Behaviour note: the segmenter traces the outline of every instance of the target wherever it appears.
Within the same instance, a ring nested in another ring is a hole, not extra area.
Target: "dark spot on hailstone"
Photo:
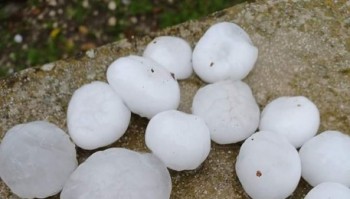
[[[257,177],[261,177],[262,175],[262,173],[259,169],[257,172],[256,170],[256,175]]]
[[[156,44],[157,42],[158,41],[154,41],[153,44]]]
[[[210,64],[210,66],[211,68],[214,64],[212,61]]]
[[[170,73],[173,79],[175,79],[175,74],[174,73]]]
[[[154,69],[152,68],[151,67],[151,72],[154,73]]]
[[[301,104],[297,104],[297,107],[301,107]]]

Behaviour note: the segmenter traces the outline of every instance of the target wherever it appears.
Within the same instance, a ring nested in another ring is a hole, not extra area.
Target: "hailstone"
[[[192,111],[194,115],[198,115],[204,119],[210,130],[212,140],[217,143],[224,144],[236,143],[245,139],[254,133],[258,126],[260,117],[260,111],[250,88],[247,84],[241,81],[226,80],[207,85],[199,89],[194,97],[192,107]]]
[[[150,58],[157,62],[163,66],[172,73],[174,74],[175,78],[180,80],[185,79],[191,76],[192,72],[193,72],[191,58],[192,60],[192,51],[191,47],[188,42],[183,39],[179,37],[171,36],[160,36],[151,41],[147,46],[143,53],[144,57]]]
[[[299,153],[301,159],[302,167],[302,176],[310,185],[315,186],[321,183],[326,182],[336,182],[341,183],[350,188],[350,136],[349,136],[338,131],[325,131],[311,139],[302,146]]]
[[[174,110],[168,110],[170,111],[165,111],[158,114],[151,119],[146,129],[145,138],[147,147],[165,163],[168,168],[179,171],[196,169],[207,157],[210,151],[210,135],[209,130],[204,121],[200,117]]]
[[[226,22],[221,22],[210,27],[200,39],[194,49],[192,58],[194,71],[204,82],[212,83],[226,79],[241,80],[248,75],[248,74],[253,68],[258,56],[258,49],[253,44],[247,33],[240,27],[234,23]]]
[[[258,199],[281,199],[287,197],[293,193],[297,186],[301,176],[301,165],[299,156],[297,150],[288,141],[284,136],[268,131],[260,131],[247,138],[241,147],[236,162],[236,173],[244,189],[251,198]]]
[[[141,199],[165,199],[170,197],[171,187],[171,180],[170,175],[165,165],[155,156],[149,153],[140,153],[126,149],[120,148],[111,148],[106,150],[97,152],[92,155],[87,159],[74,171],[65,184],[60,196],[61,199]]]
[[[264,108],[262,112],[260,121],[259,130],[265,130],[270,131],[284,135],[291,143],[293,145],[297,148],[301,147],[305,142],[311,138],[317,133],[320,123],[320,114],[315,104],[307,98],[303,96],[294,96],[292,97],[280,97],[276,99],[271,102]]]
[[[71,142],[68,135],[62,130],[54,124],[44,121],[36,121],[17,125],[8,130],[0,145],[0,174],[1,178],[11,190],[15,194],[22,198],[45,198],[56,194],[61,191],[65,182],[77,166],[75,145]]]
[[[158,113],[167,110],[177,109],[180,102],[180,89],[178,83],[174,78],[171,73],[158,63],[148,58],[130,55],[126,57],[119,58],[110,65],[107,71],[107,80],[112,87],[122,98],[132,112],[143,117],[151,118]]]
[[[107,83],[96,81],[85,85],[75,91],[69,103],[67,114],[67,124],[69,133],[76,144],[81,148],[90,150],[109,145],[119,139],[125,132],[129,124],[131,116],[131,112],[124,104],[122,100],[118,95]]]
[[[304,199],[349,199],[350,197],[350,189],[342,184],[338,183],[330,182],[325,182],[320,184],[315,187],[306,195]]]

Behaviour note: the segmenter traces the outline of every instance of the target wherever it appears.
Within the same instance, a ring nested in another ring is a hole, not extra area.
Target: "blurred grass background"
[[[183,22],[192,19],[197,19],[205,16],[211,13],[234,5],[247,0],[214,0],[210,1],[180,0],[69,0],[1,0],[0,6],[0,78],[29,67],[39,65],[68,57],[95,47],[134,35],[144,35],[150,32]]]

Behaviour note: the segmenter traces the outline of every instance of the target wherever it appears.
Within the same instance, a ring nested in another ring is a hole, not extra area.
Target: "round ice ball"
[[[301,165],[297,150],[290,144],[286,138],[281,135],[267,131],[260,131],[247,138],[241,147],[236,162],[236,173],[244,189],[251,198],[258,199],[270,199],[274,198],[279,199],[285,198],[292,194],[297,186],[301,176]]]
[[[291,97],[280,97],[272,101],[264,108],[262,112],[260,121],[259,130],[265,130],[270,131],[284,135],[290,142],[293,145],[297,148],[301,147],[306,141],[313,137],[317,133],[320,123],[320,114],[315,104],[307,98],[303,96],[295,96]]]
[[[301,159],[302,167],[302,176],[310,185],[315,186],[323,182],[338,182],[350,187],[350,136],[344,134],[338,131],[325,131],[306,142],[300,149],[299,154]]]
[[[210,135],[209,130],[204,121],[200,117],[174,110],[168,110],[170,111],[165,111],[158,114],[151,119],[146,129],[145,138],[147,147],[165,163],[168,168],[179,171],[196,169],[207,157],[209,155],[211,142],[210,141]]]
[[[68,136],[65,132],[55,125],[45,121],[36,121],[28,123],[19,124],[8,130],[0,145],[0,175],[2,180],[7,184],[11,191],[22,198],[45,198],[56,194],[61,191],[65,182],[77,166],[75,146],[70,140]]]
[[[171,180],[170,175],[165,165],[155,156],[149,153],[140,153],[126,149],[120,148],[111,148],[106,150],[97,152],[92,155],[75,170],[65,184],[60,196],[61,199],[85,199],[90,198],[95,199],[99,198],[104,199],[138,199],[142,198],[147,199],[165,199],[170,197],[171,187]]]
[[[177,109],[180,102],[180,89],[177,81],[172,77],[171,73],[159,64],[148,58],[130,55],[132,56],[119,58],[110,65],[107,71],[107,80],[114,89],[122,98],[132,112],[143,117],[151,118],[158,113],[166,110]]]
[[[245,139],[254,133],[258,126],[260,115],[260,111],[251,90],[247,84],[241,81],[226,80],[207,85],[199,89],[194,97],[192,107],[192,111],[194,115],[198,115],[204,119],[210,130],[212,140],[217,143],[224,144],[236,143]]]
[[[85,85],[75,91],[69,103],[67,114],[67,124],[69,133],[76,144],[81,148],[90,150],[109,145],[119,139],[125,132],[130,122],[131,112],[124,104],[122,100],[118,95],[107,83],[96,81]]]
[[[251,40],[246,32],[236,24],[228,22],[221,22],[210,27],[200,39],[194,48],[192,57],[194,72],[204,81],[210,83],[227,79],[240,80],[247,76],[254,66],[258,56],[258,49],[253,45]]]
[[[166,68],[169,71],[174,74],[176,79],[185,79],[191,76],[193,72],[191,58],[192,60],[192,50],[188,42],[180,37],[170,36],[161,36],[157,37],[149,43],[143,53],[144,57],[150,58]]]
[[[315,187],[306,195],[304,199],[349,199],[350,197],[350,189],[342,184],[338,183],[330,182],[325,182],[320,184]]]

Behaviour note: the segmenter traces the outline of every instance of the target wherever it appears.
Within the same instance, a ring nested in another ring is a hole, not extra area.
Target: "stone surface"
[[[56,124],[66,131],[66,111],[69,100],[74,90],[86,83],[96,80],[105,81],[106,68],[114,59],[131,54],[141,54],[146,45],[156,36],[165,35],[181,36],[190,42],[192,47],[209,26],[217,22],[226,21],[234,22],[242,26],[249,34],[253,42],[259,48],[259,57],[255,68],[244,81],[250,85],[259,105],[262,107],[275,98],[284,95],[304,95],[314,102],[320,110],[321,116],[321,126],[319,132],[328,129],[335,129],[350,134],[350,13],[350,4],[348,0],[330,1],[270,1],[243,4],[218,12],[199,21],[190,21],[141,38],[135,38],[131,40],[122,40],[116,43],[106,45],[95,50],[95,56],[91,58],[82,53],[71,59],[57,61],[51,70],[42,70],[38,68],[26,70],[0,81],[0,134],[2,138],[5,132],[15,124],[36,120],[45,119]],[[238,144],[221,146],[213,144],[209,157],[198,170],[186,172],[171,172],[173,184],[172,198],[249,198],[243,191],[234,171],[234,164],[240,145]],[[131,125],[125,135],[116,143],[112,145],[142,151],[147,151],[144,142],[144,131],[148,120],[133,115]],[[189,113],[193,96],[198,88],[204,85],[198,78],[193,77],[185,81],[181,81],[182,97],[180,109]],[[310,188],[305,181],[301,181],[294,195],[289,198],[302,198]],[[1,181],[0,186],[0,198],[9,199],[17,198],[11,194],[6,186]],[[80,163],[93,152],[78,150]]]

